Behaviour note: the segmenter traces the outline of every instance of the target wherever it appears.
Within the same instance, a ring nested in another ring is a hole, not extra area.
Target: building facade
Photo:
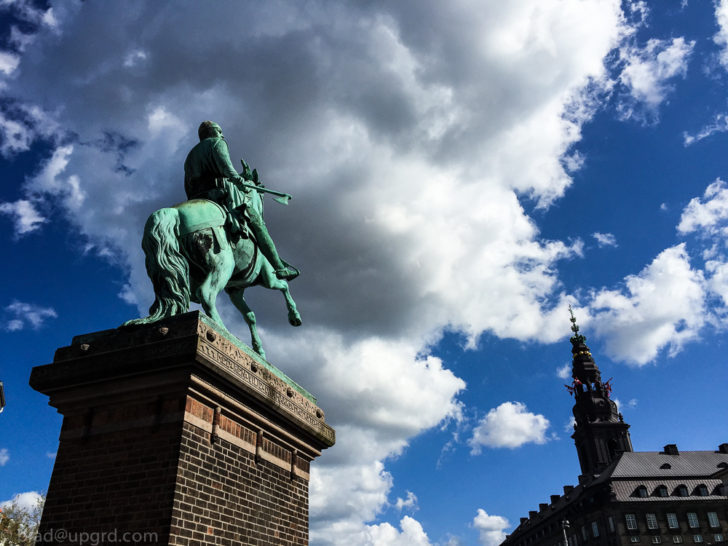
[[[573,436],[581,468],[577,486],[564,486],[562,494],[551,495],[550,502],[540,504],[538,510],[530,511],[501,546],[572,546],[678,544],[728,544],[728,443],[723,443],[713,451],[681,451],[671,443],[658,452],[634,452],[627,424],[610,396],[611,386],[604,382],[583,336],[572,315],[572,330],[573,382],[569,389],[575,400],[573,411],[575,423]]]

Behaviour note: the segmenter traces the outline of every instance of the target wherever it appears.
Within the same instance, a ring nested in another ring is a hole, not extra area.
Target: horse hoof
[[[288,319],[290,324],[295,327],[300,326],[301,326],[302,322],[300,314],[296,313],[294,314],[289,314],[289,315]]]

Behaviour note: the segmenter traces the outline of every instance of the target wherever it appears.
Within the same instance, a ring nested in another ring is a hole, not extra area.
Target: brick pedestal
[[[308,487],[310,462],[335,441],[334,430],[325,423],[323,413],[310,394],[197,311],[133,330],[113,330],[75,337],[71,345],[57,350],[53,364],[33,368],[30,386],[50,397],[50,402],[64,417],[59,446],[39,533],[39,544],[235,544],[304,545],[308,543]]]

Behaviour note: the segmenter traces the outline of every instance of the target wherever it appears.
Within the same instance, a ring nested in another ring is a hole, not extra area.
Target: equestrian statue
[[[205,120],[198,129],[199,143],[189,152],[184,165],[184,185],[188,200],[172,207],[157,210],[147,220],[142,241],[147,272],[153,284],[155,297],[148,316],[126,322],[123,327],[151,323],[188,311],[190,302],[200,303],[207,315],[226,329],[216,307],[217,296],[224,289],[243,316],[250,330],[253,349],[264,359],[265,355],[257,330],[255,316],[244,299],[244,289],[250,286],[260,285],[283,292],[288,312],[288,321],[293,326],[301,326],[301,317],[289,291],[288,282],[300,274],[297,269],[281,259],[264,222],[262,193],[273,194],[276,201],[285,204],[291,199],[290,195],[265,188],[259,179],[257,171],[242,161],[243,169],[239,174],[233,167],[222,130],[218,124]]]

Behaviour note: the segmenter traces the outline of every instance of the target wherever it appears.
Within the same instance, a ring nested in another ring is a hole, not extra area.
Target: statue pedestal
[[[327,425],[314,397],[197,311],[130,330],[111,330],[75,337],[71,345],[58,349],[52,364],[32,368],[30,386],[50,397],[49,403],[64,416],[59,446],[40,528],[38,544],[121,543],[146,544],[251,544],[308,545],[308,487],[310,462],[335,441],[334,429]]]

